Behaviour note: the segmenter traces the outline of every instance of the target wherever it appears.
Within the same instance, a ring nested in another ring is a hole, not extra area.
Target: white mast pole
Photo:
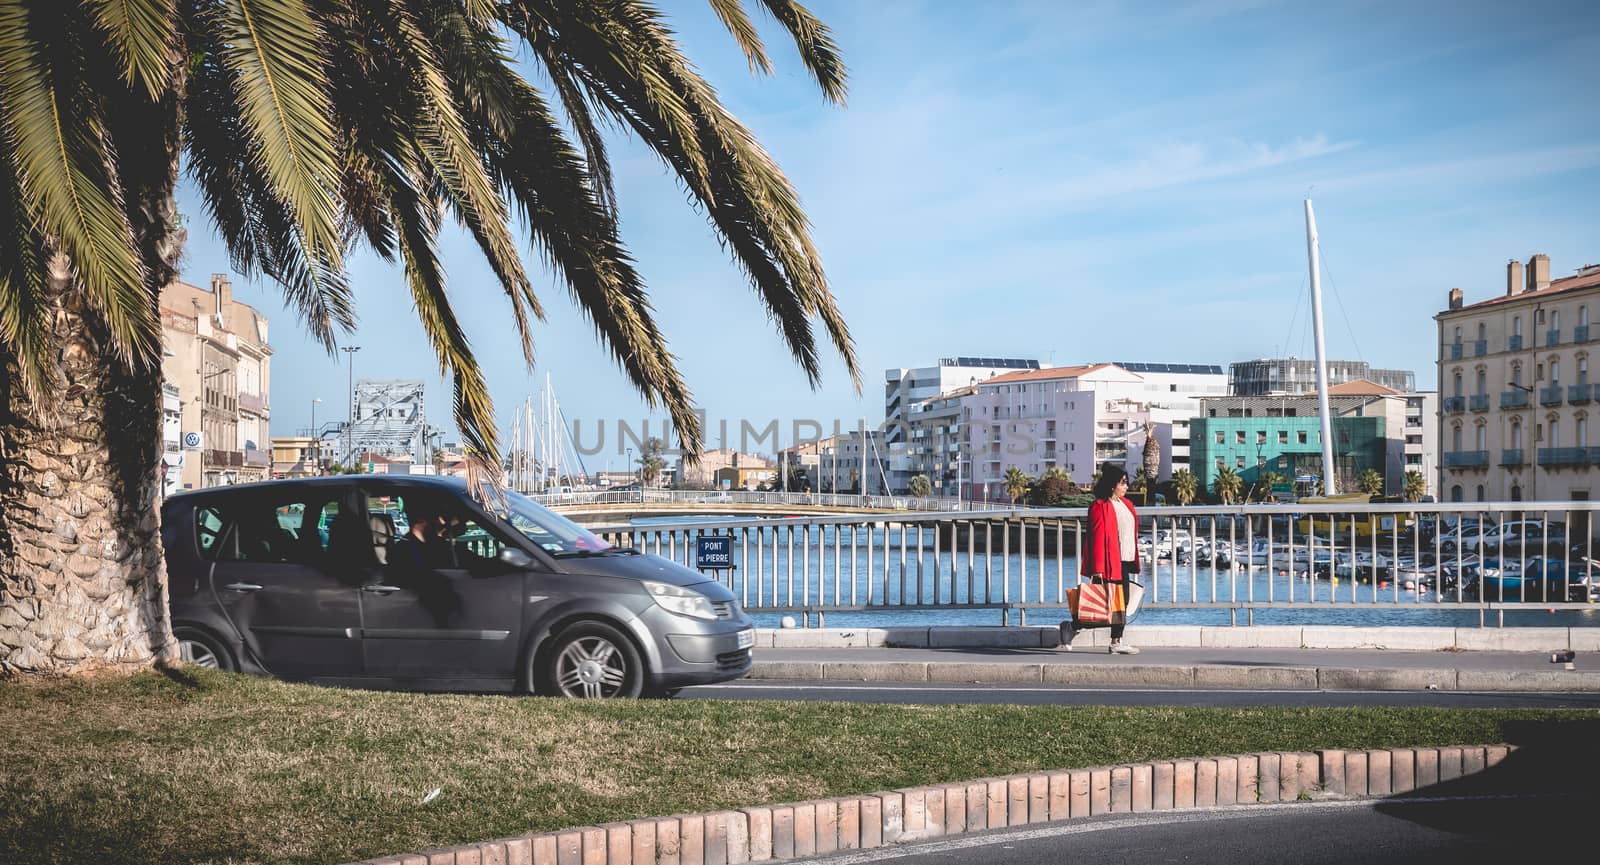
[[[1331,496],[1336,494],[1335,471],[1324,335],[1321,294],[1318,240],[1312,201],[1308,198],[1304,201],[1305,211],[1312,304],[1318,401],[1322,446],[1324,495]]]

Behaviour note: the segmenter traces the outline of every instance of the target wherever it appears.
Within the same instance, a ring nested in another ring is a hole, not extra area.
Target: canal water
[[[1005,554],[1000,537],[991,538],[994,554],[985,555],[983,538],[974,538],[975,556],[964,539],[953,553],[945,543],[936,552],[931,529],[924,531],[858,527],[811,527],[809,536],[800,527],[773,520],[773,526],[736,533],[732,543],[733,570],[707,572],[732,590],[760,627],[778,627],[786,616],[799,620],[801,607],[850,606],[870,609],[826,611],[823,621],[827,627],[875,627],[1022,624],[1053,624],[1066,616],[1065,609],[998,610],[947,605],[1017,603],[1063,604],[1065,589],[1077,584],[1078,561],[1071,553],[1051,549]],[[1239,624],[1476,627],[1482,624],[1521,627],[1600,626],[1600,608],[1558,611],[1535,603],[1516,604],[1504,614],[1456,599],[1454,593],[1413,592],[1392,584],[1316,579],[1264,567],[1228,569],[1162,560],[1139,576],[1148,594],[1135,622],[1146,624],[1219,625]],[[675,541],[648,542],[647,549],[692,567],[693,541],[687,532],[678,532]],[[633,524],[642,529],[668,529],[675,524],[715,521],[715,517],[637,518]],[[1286,602],[1312,606],[1246,610],[1243,605]]]

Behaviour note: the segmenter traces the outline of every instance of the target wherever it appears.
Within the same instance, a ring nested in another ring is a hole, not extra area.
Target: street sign
[[[702,570],[733,569],[731,554],[731,536],[701,536],[696,539],[696,568]]]

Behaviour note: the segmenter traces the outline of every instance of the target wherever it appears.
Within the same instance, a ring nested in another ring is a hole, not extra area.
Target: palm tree
[[[1172,481],[1174,494],[1180,505],[1188,505],[1195,499],[1199,486],[1198,478],[1186,468],[1182,468],[1174,473]]]
[[[930,496],[932,489],[931,481],[926,474],[918,474],[910,479],[908,484],[910,494],[914,497],[920,498]]]
[[[1033,479],[1018,467],[1013,466],[1005,472],[1003,477],[1006,493],[1014,505],[1027,494]]]
[[[1380,495],[1383,490],[1383,478],[1376,470],[1369,468],[1362,471],[1357,479],[1357,487],[1362,491],[1370,495]]]
[[[1272,487],[1287,481],[1284,476],[1272,471],[1266,471],[1259,475],[1256,484],[1261,501],[1277,501]]]
[[[273,278],[319,342],[331,352],[356,319],[344,263],[358,242],[403,268],[405,286],[441,368],[453,380],[455,416],[482,491],[501,459],[488,387],[456,314],[450,290],[485,296],[446,281],[436,239],[447,220],[466,228],[496,274],[529,365],[533,356],[531,322],[544,312],[512,231],[522,229],[646,402],[666,407],[685,452],[701,452],[701,426],[621,233],[603,125],[609,119],[644,142],[675,175],[757,293],[792,356],[815,386],[823,360],[813,328],[818,322],[860,389],[855,354],[793,186],[685,57],[660,14],[640,0],[8,0],[0,5],[0,518],[0,672],[72,673],[106,667],[139,668],[172,655],[156,508],[161,379],[158,292],[175,277],[185,238],[174,195],[182,164],[239,272]],[[790,36],[826,99],[842,104],[846,76],[830,31],[795,0],[760,0]],[[772,67],[741,0],[710,0],[754,71]],[[524,59],[540,70],[533,81],[518,72]]]
[[[1222,466],[1218,471],[1213,483],[1213,488],[1224,505],[1232,504],[1234,500],[1241,493],[1243,486],[1242,478],[1230,467]]]
[[[1408,502],[1416,502],[1421,500],[1426,493],[1426,479],[1420,471],[1410,470],[1405,473],[1403,480],[1403,495]]]
[[[660,475],[665,466],[665,461],[662,456],[664,449],[664,442],[658,437],[648,437],[641,447],[641,454],[638,460],[639,473],[644,487],[653,486]]]
[[[1142,453],[1142,466],[1145,483],[1145,503],[1152,501],[1154,487],[1159,478],[1161,458],[1161,444],[1155,433],[1155,426],[1153,422],[1146,420],[1143,426],[1143,432],[1145,438]]]

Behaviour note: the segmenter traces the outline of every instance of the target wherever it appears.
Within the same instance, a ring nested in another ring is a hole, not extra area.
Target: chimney
[[[1524,280],[1522,263],[1514,259],[1507,263],[1507,282],[1506,293],[1508,297],[1522,291]]]
[[[1463,291],[1459,288],[1452,288],[1449,292],[1449,309],[1454,310],[1462,308],[1463,302]]]
[[[1540,291],[1548,288],[1550,283],[1549,257],[1545,254],[1535,254],[1527,264],[1527,273],[1526,278],[1529,291]]]
[[[213,273],[211,277],[211,287],[216,306],[216,320],[222,327],[227,328],[227,314],[231,305],[231,284],[224,273]]]

